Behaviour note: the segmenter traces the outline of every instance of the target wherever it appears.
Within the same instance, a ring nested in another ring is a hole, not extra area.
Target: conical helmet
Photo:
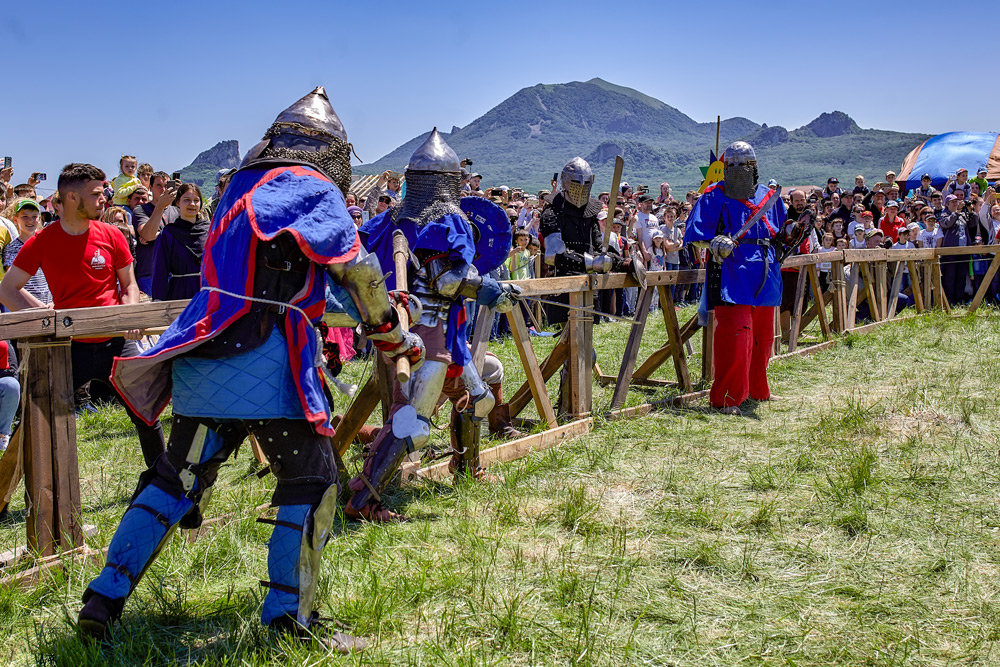
[[[323,86],[317,86],[313,91],[299,99],[279,114],[265,136],[275,137],[287,134],[312,138],[328,140],[335,137],[347,141],[347,136],[342,123],[332,106]]]
[[[265,133],[263,140],[249,150],[240,168],[260,163],[301,163],[313,165],[326,174],[345,194],[349,190],[351,179],[350,156],[351,149],[343,124],[333,108],[323,87],[319,86],[281,112]]]
[[[426,140],[413,152],[405,172],[406,186],[406,194],[402,201],[393,211],[393,220],[410,219],[420,224],[438,218],[448,213],[460,213],[459,203],[461,198],[461,170],[459,157],[434,127]]]
[[[406,170],[408,174],[414,171],[443,172],[461,172],[460,161],[456,153],[445,141],[435,126],[427,139],[417,148],[411,156]]]

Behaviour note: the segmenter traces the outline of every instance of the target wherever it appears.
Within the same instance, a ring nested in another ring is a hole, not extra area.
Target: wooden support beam
[[[592,410],[593,360],[592,334],[593,330],[593,316],[578,309],[592,309],[593,299],[593,291],[587,290],[569,293],[569,305],[577,307],[568,311],[567,328],[570,347],[567,362],[568,375],[567,384],[569,395],[569,415],[577,419],[589,416]]]
[[[819,319],[821,331],[825,340],[831,340],[831,332],[826,313],[827,295],[823,293],[819,280],[816,265],[813,264],[805,267],[812,291],[816,313]]]
[[[982,303],[989,290],[990,286],[1000,267],[1000,253],[996,253],[990,263],[986,273],[968,309],[968,313],[974,313]]]
[[[514,307],[507,315],[514,340],[538,414],[549,428],[554,428],[558,425],[555,413],[535,354],[532,346],[527,328],[519,307]]]
[[[933,287],[936,294],[936,304],[947,314],[951,314],[951,308],[948,302],[947,296],[943,287],[942,276],[942,271],[940,261],[941,260],[937,259],[933,261],[932,271],[933,279]]]
[[[555,446],[568,439],[589,433],[593,423],[591,418],[584,418],[555,428],[504,443],[480,452],[480,464],[485,467],[498,463],[516,460],[536,451],[541,451]],[[415,477],[437,481],[444,481],[453,478],[453,473],[448,470],[448,462],[444,461],[418,470]]]
[[[887,262],[883,261],[875,262],[875,266],[873,274],[878,297],[879,311],[880,319],[887,319],[887,291],[889,287],[887,275]]]
[[[184,300],[176,301],[150,302],[135,304],[57,310],[55,318],[55,335],[60,337],[111,334],[131,329],[142,329],[154,327],[168,326],[177,318],[190,301]]]
[[[904,272],[905,262],[896,262],[892,282],[890,289],[889,301],[886,313],[886,319],[891,319],[895,317],[898,304],[899,293],[902,288],[902,283]]]
[[[644,334],[647,318],[652,301],[653,291],[658,288],[648,287],[641,291],[637,300],[635,319],[630,330],[612,397],[611,406],[613,410],[624,406],[642,339]],[[665,313],[668,304],[660,304]]]
[[[921,287],[920,266],[915,261],[909,260],[905,262],[909,272],[911,287],[911,293],[914,299],[916,309],[918,314],[923,313],[925,309],[925,304]]]
[[[55,320],[56,316],[56,310],[38,308],[0,314],[0,338],[7,340],[20,339],[41,336],[50,336],[55,334],[56,328]]]
[[[840,334],[847,330],[847,279],[845,271],[845,263],[841,260],[833,260],[831,263],[831,275],[832,283],[831,287],[834,294],[833,305],[833,330]]]
[[[355,395],[336,428],[335,433],[331,440],[334,448],[342,458],[361,428],[366,422],[380,401],[380,391],[376,374],[374,370],[366,383]],[[375,364],[379,364],[379,360],[375,359]]]
[[[801,325],[807,277],[807,270],[801,269],[797,272],[797,276],[793,307],[789,326],[788,351],[793,352],[797,346],[798,342],[798,338],[801,332]],[[780,355],[780,349],[776,352]],[[780,325],[778,331],[780,334]],[[808,265],[812,267],[815,265]]]
[[[373,361],[373,374],[378,388],[381,405],[382,419],[382,424],[388,420],[392,404],[392,399],[393,387],[396,380],[394,365],[389,363],[384,355],[380,352],[376,351],[372,353],[376,356]]]
[[[859,279],[860,271],[857,265],[852,265],[846,286],[846,302],[844,326],[844,331],[849,331],[854,329],[856,322],[856,312],[858,303]]]
[[[546,359],[539,366],[543,380],[547,381],[556,371],[564,365],[568,356],[569,346],[566,336],[565,328],[563,334],[557,342]],[[525,381],[517,391],[513,394],[508,402],[512,416],[517,416],[527,405],[532,399],[532,395],[529,382]]]
[[[678,381],[685,392],[690,392],[692,388],[686,357],[674,303],[670,290],[663,286],[658,287],[666,333],[671,346],[676,376]]]
[[[856,267],[860,266],[860,276],[864,283],[869,310],[870,320],[877,321],[881,319],[878,307],[878,299],[875,290],[875,286],[872,273],[867,262],[854,265]]]

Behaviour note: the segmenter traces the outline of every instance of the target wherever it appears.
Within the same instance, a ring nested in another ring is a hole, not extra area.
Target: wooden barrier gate
[[[26,550],[43,559],[57,553],[84,550],[69,340],[75,336],[119,335],[130,329],[157,330],[169,325],[187,305],[186,300],[66,310],[32,310],[0,315],[0,338],[24,341],[29,351],[24,367],[22,424],[0,462],[0,503],[7,504],[23,474],[28,505]],[[1000,245],[969,248],[902,250],[851,250],[791,257],[783,268],[798,270],[795,304],[784,339],[776,326],[775,351],[799,354],[830,347],[836,334],[859,332],[896,317],[905,266],[912,282],[904,293],[912,296],[917,314],[934,307],[951,312],[942,284],[940,257],[993,255],[968,311],[973,312],[980,306],[1000,266]],[[617,375],[596,374],[596,381],[614,385],[610,410],[602,416],[612,420],[645,415],[662,403],[682,404],[705,396],[712,376],[713,319],[702,327],[697,316],[680,325],[669,287],[704,282],[704,271],[649,272],[647,288],[639,291],[636,311]],[[572,310],[557,342],[544,361],[537,358],[520,308],[506,314],[526,380],[509,398],[511,416],[515,418],[533,401],[544,431],[482,451],[483,464],[511,460],[589,431],[592,426],[593,352],[593,317],[588,313]],[[516,281],[526,298],[567,294],[570,307],[593,308],[595,291],[638,286],[630,276],[616,274],[547,278]],[[382,398],[375,371],[347,409],[334,437],[334,445],[343,453]],[[638,354],[654,289],[659,295],[667,339],[640,364]],[[559,425],[545,382],[565,366],[567,375],[569,423]],[[676,387],[679,397],[623,409],[629,387]],[[473,358],[481,368],[493,313],[482,307],[473,336]],[[404,467],[404,481],[417,477],[439,479],[448,477],[446,462],[420,468],[418,463]],[[703,336],[700,380],[692,381],[686,348],[699,329]],[[676,380],[670,381],[650,377],[670,359]],[[821,340],[803,340],[803,329],[818,318]],[[859,327],[854,324],[859,305],[867,304],[872,323]],[[824,291],[819,280],[818,264],[830,263],[830,285]],[[805,310],[807,288],[813,305]]]

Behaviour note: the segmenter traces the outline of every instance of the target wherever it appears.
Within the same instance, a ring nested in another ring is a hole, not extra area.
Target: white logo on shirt
[[[95,249],[95,253],[91,260],[91,267],[96,270],[103,270],[106,266],[106,260],[102,255],[100,249]]]

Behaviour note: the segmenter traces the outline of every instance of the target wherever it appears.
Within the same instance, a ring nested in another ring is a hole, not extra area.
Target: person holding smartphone
[[[176,221],[180,216],[179,210],[173,203],[179,190],[180,184],[176,179],[170,179],[166,172],[156,171],[150,178],[150,200],[132,209],[132,221],[137,239],[135,273],[140,292],[150,295],[152,287],[154,244],[163,227]]]

